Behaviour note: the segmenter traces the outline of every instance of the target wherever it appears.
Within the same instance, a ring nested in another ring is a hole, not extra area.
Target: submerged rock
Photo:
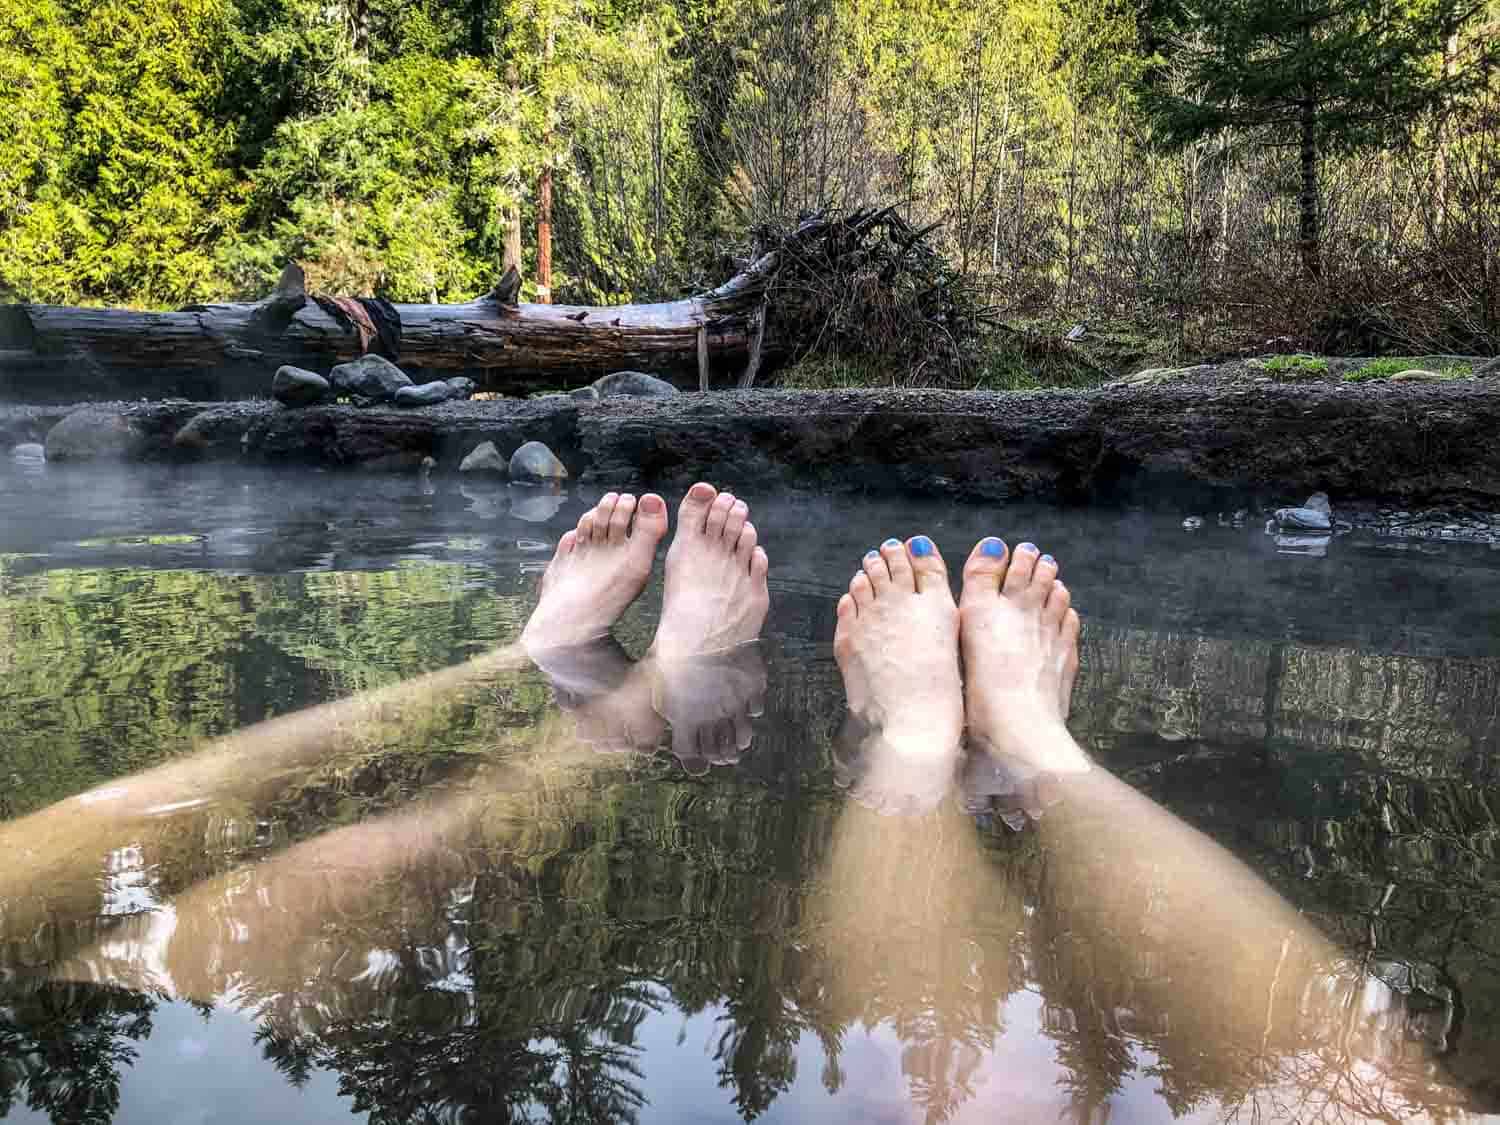
[[[330,381],[337,392],[365,398],[380,402],[392,400],[399,388],[412,386],[412,381],[406,374],[384,357],[370,354],[351,362],[334,367],[330,375]]]
[[[595,381],[592,386],[600,398],[616,396],[645,397],[665,397],[681,393],[676,386],[656,376],[643,372],[626,370],[612,373]]]
[[[477,388],[475,381],[469,378],[460,376],[448,378],[446,382],[451,390],[450,398],[457,401],[470,399],[475,393]]]
[[[316,405],[332,398],[332,387],[326,379],[314,372],[285,364],[277,370],[273,379],[272,390],[273,397],[286,406],[297,407]]]
[[[484,441],[462,459],[459,469],[461,473],[492,473],[504,475],[509,473],[509,465],[506,459],[500,455],[493,441]]]
[[[569,473],[565,466],[545,444],[535,441],[529,441],[522,445],[512,456],[508,465],[510,477],[518,481],[546,481],[568,479]]]
[[[394,393],[393,400],[396,405],[406,407],[415,407],[435,405],[448,401],[453,395],[453,388],[445,381],[435,381],[417,386],[406,386],[398,388]]]
[[[47,461],[83,461],[99,459],[130,459],[140,454],[145,442],[145,436],[131,421],[118,411],[105,408],[88,407],[73,412],[53,427],[46,437],[44,453]]]
[[[1282,508],[1275,511],[1275,522],[1280,529],[1289,531],[1332,532],[1332,523],[1329,513],[1310,507]]]

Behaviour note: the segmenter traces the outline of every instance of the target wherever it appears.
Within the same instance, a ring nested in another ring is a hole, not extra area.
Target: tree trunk
[[[1299,209],[1299,252],[1304,273],[1308,278],[1320,278],[1322,273],[1320,252],[1318,161],[1316,127],[1317,119],[1315,102],[1309,92],[1300,103],[1300,146],[1301,184],[1298,201]]]
[[[95,398],[179,395],[197,398],[238,398],[268,395],[275,368],[286,363],[323,372],[360,354],[358,340],[305,297],[301,269],[292,265],[274,295],[260,303],[199,305],[173,312],[35,305],[0,306],[0,397],[41,402]],[[700,329],[706,361],[715,372],[741,372],[748,358],[750,323],[763,304],[766,279],[776,271],[777,256],[773,251],[721,287],[693,298],[656,304],[598,307],[501,304],[489,297],[457,305],[415,304],[396,306],[402,322],[399,364],[415,378],[468,375],[484,389],[514,393],[576,386],[617,369],[645,369],[696,387],[700,370]],[[780,354],[782,342],[766,334],[765,354]]]

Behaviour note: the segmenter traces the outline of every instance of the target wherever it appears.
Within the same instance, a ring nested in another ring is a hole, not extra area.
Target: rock
[[[45,440],[45,456],[47,461],[83,461],[99,459],[130,459],[139,455],[145,443],[145,435],[120,412],[106,408],[88,407],[74,411],[52,428]]]
[[[334,367],[330,375],[332,386],[339,393],[367,398],[379,402],[390,401],[401,387],[412,386],[412,381],[406,374],[384,357],[370,354],[351,362]]]
[[[237,405],[210,408],[194,416],[177,431],[172,444],[179,450],[197,455],[238,456],[244,437],[258,416]]]
[[[513,485],[509,489],[511,500],[510,515],[526,522],[546,523],[555,517],[567,498],[566,494],[559,489],[530,485]]]
[[[416,386],[398,387],[394,394],[394,402],[397,406],[408,407],[417,407],[435,405],[448,401],[453,395],[453,388],[445,381],[436,381]]]
[[[477,385],[474,380],[466,377],[453,377],[446,380],[451,392],[450,398],[457,401],[468,400],[476,393]]]
[[[311,406],[321,403],[332,397],[332,387],[326,379],[314,372],[285,364],[276,371],[272,386],[272,395],[280,402],[289,407]]]
[[[509,473],[509,464],[499,453],[493,442],[485,440],[464,457],[460,465],[460,473],[476,473],[489,472],[503,475]]]
[[[45,447],[38,443],[23,443],[14,447],[11,452],[12,459],[18,462],[29,463],[36,463],[45,461]]]
[[[600,398],[616,396],[645,397],[665,397],[681,393],[676,386],[654,375],[636,371],[620,371],[601,377],[591,385]]]
[[[598,402],[601,396],[595,386],[591,385],[575,389],[567,394],[566,396],[581,402]]]
[[[1332,524],[1329,514],[1314,508],[1279,508],[1275,513],[1275,521],[1279,528],[1286,531],[1317,531],[1328,532],[1332,530]]]
[[[509,473],[512,480],[523,481],[547,481],[567,479],[569,475],[568,470],[545,444],[535,441],[528,441],[515,451],[509,462]]]
[[[1188,516],[1182,522],[1182,526],[1184,530],[1195,531],[1204,527],[1205,521],[1203,517],[1197,516]]]
[[[1475,367],[1472,373],[1475,378],[1500,378],[1500,357],[1497,357]]]
[[[1331,505],[1327,493],[1317,492],[1307,498],[1304,503],[1303,508],[1319,512],[1331,518]]]
[[[1389,381],[1423,381],[1444,382],[1449,378],[1435,371],[1417,368],[1411,368],[1389,376]]]

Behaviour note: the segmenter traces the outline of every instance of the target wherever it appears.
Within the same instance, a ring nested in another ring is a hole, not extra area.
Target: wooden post
[[[710,389],[710,375],[707,322],[700,322],[698,330],[697,351],[699,375],[699,390],[705,392]]]

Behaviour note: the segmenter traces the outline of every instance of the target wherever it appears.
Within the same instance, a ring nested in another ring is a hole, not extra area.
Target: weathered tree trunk
[[[1300,105],[1300,162],[1301,182],[1299,196],[1299,251],[1304,272],[1310,278],[1321,278],[1318,166],[1316,126],[1316,105],[1309,90]]]
[[[290,266],[275,296],[261,303],[200,305],[173,312],[35,305],[0,306],[0,397],[41,402],[117,397],[237,398],[268,395],[272,373],[284,363],[322,371],[358,356],[358,340],[304,296],[301,270]],[[469,375],[484,389],[520,392],[577,386],[616,369],[643,369],[698,387],[704,365],[737,379],[748,358],[750,321],[762,305],[765,282],[775,271],[774,252],[719,288],[694,298],[657,304],[598,307],[502,303],[491,297],[457,305],[396,305],[401,318],[400,365],[414,376]],[[778,341],[766,339],[765,351],[775,353]]]

